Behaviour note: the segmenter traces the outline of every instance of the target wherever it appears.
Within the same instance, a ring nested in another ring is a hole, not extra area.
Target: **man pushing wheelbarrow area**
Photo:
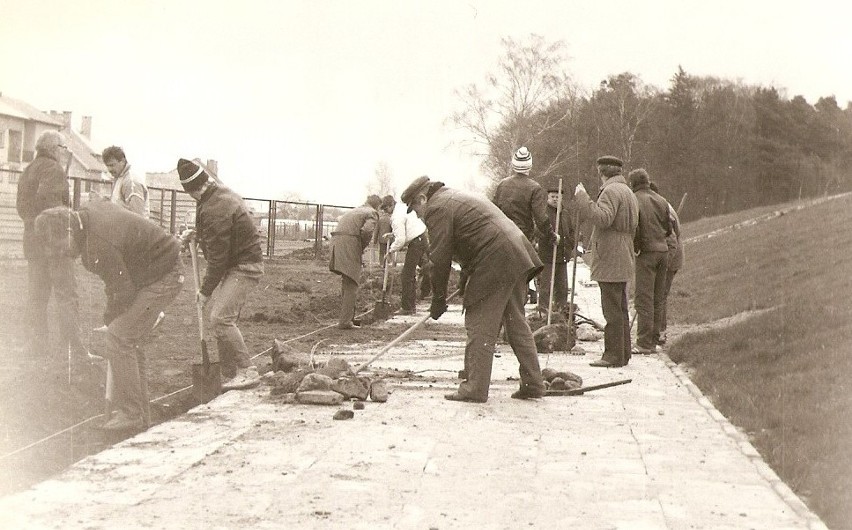
[[[429,233],[433,291],[430,315],[436,321],[447,309],[447,285],[453,259],[458,262],[467,277],[466,285],[459,286],[464,296],[465,325],[467,336],[465,355],[465,370],[468,376],[455,393],[444,395],[447,400],[482,403],[488,400],[494,352],[501,324],[505,327],[508,340],[520,365],[520,388],[510,396],[517,399],[541,398],[544,393],[543,381],[533,336],[526,319],[524,307],[529,281],[542,271],[543,266],[532,244],[515,224],[495,205],[483,197],[450,188],[423,176],[414,180],[400,197],[426,224]]]
[[[152,329],[159,315],[177,296],[184,283],[183,266],[179,256],[179,241],[157,225],[120,206],[104,201],[95,201],[85,205],[77,212],[63,206],[51,208],[41,213],[35,220],[35,230],[45,247],[48,259],[75,258],[79,255],[85,268],[101,277],[104,282],[107,299],[105,313],[107,351],[104,356],[110,360],[114,381],[114,400],[119,410],[101,428],[114,431],[139,430],[146,424],[147,398],[143,389],[145,374],[140,372],[139,360],[144,359],[143,340]]]

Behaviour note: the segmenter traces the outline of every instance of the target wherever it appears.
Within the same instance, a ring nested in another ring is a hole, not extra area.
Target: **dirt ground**
[[[51,349],[36,357],[26,351],[23,330],[26,295],[26,261],[8,257],[1,259],[3,271],[0,275],[0,310],[6,317],[0,321],[0,351],[5,360],[0,371],[0,495],[23,488],[61,470],[76,461],[119,441],[97,429],[104,419],[98,418],[26,449],[30,444],[103,413],[104,368],[101,364],[69,366],[67,351],[62,349],[55,325],[49,330]],[[353,343],[392,339],[404,329],[370,329],[371,313],[363,316],[365,325],[361,330],[342,331],[335,328],[340,294],[340,278],[330,272],[324,260],[313,260],[313,250],[294,251],[286,258],[266,262],[266,273],[243,310],[241,327],[250,351],[254,356],[271,347],[274,339],[287,340],[286,347],[301,351],[321,350],[324,339],[332,343],[340,342],[340,334],[346,334],[345,342]],[[186,287],[166,312],[166,318],[152,335],[145,349],[148,362],[148,380],[151,399],[161,398],[152,409],[153,421],[160,422],[193,407],[191,365],[200,361],[200,347],[193,290]],[[100,326],[104,304],[103,283],[77,263],[76,267],[83,339],[93,352],[103,347],[92,330]],[[382,270],[367,260],[357,307],[360,312],[370,311],[382,299]],[[398,308],[401,261],[391,274],[387,301],[393,309]],[[261,369],[271,360],[267,354],[255,359]],[[190,259],[185,256],[188,286],[192,282]],[[49,316],[54,321],[61,317],[52,301]],[[208,346],[215,361],[215,341],[210,340]]]

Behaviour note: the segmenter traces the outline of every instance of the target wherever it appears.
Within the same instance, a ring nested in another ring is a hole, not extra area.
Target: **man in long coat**
[[[25,169],[19,180],[16,201],[17,212],[24,222],[23,249],[28,265],[27,339],[30,354],[44,355],[49,354],[48,305],[52,290],[60,311],[60,330],[63,343],[70,344],[72,355],[76,361],[88,363],[87,352],[79,338],[78,302],[73,262],[69,257],[56,256],[48,260],[43,245],[36,237],[34,227],[36,217],[45,210],[57,206],[69,206],[69,190],[66,173],[59,161],[63,157],[69,156],[64,136],[57,131],[49,130],[41,134],[36,143],[36,157]]]
[[[433,264],[432,273],[433,296],[429,314],[436,320],[447,310],[447,286],[452,260],[459,262],[468,279],[464,291],[465,326],[467,333],[466,355],[468,379],[462,382],[456,392],[445,396],[447,400],[484,403],[488,399],[495,345],[502,322],[509,342],[520,364],[520,389],[512,394],[512,398],[525,399],[542,397],[544,388],[535,343],[525,316],[524,307],[528,282],[541,271],[542,265],[533,246],[517,226],[492,203],[483,197],[445,187],[442,182],[432,182],[425,176],[415,180],[402,195],[402,200],[425,221],[430,237],[430,258]]]
[[[331,271],[341,276],[342,296],[338,325],[338,329],[351,329],[359,327],[359,323],[353,321],[362,266],[362,255],[373,237],[378,219],[378,210],[381,204],[381,199],[376,195],[370,195],[364,204],[348,212],[339,218],[336,230],[332,232],[329,267]]]
[[[612,156],[604,156],[597,159],[597,168],[602,184],[601,191],[596,202],[591,200],[582,183],[578,184],[575,190],[575,199],[582,219],[589,219],[593,225],[588,252],[584,256],[590,267],[591,279],[597,281],[601,292],[601,304],[606,323],[604,333],[605,349],[601,360],[589,364],[595,367],[619,367],[628,364],[631,352],[631,345],[627,290],[627,283],[632,277],[635,261],[633,240],[638,223],[639,212],[637,200],[622,174],[622,160]]]

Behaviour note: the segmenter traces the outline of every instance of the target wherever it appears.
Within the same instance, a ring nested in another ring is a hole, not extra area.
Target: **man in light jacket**
[[[390,248],[389,256],[395,252],[407,248],[401,276],[401,300],[400,305],[402,314],[413,315],[416,311],[416,270],[427,250],[426,226],[416,213],[407,211],[407,205],[400,203],[395,205],[391,220],[394,238]],[[423,279],[428,282],[428,277]]]
[[[598,282],[601,293],[601,303],[605,321],[605,349],[601,359],[589,364],[595,367],[616,367],[628,365],[631,353],[631,345],[627,290],[627,282],[632,278],[635,262],[633,240],[638,223],[639,209],[637,200],[622,174],[623,161],[613,156],[604,156],[597,159],[597,169],[602,183],[601,192],[596,202],[591,200],[582,183],[578,184],[575,190],[575,198],[581,219],[588,219],[593,225],[588,252],[583,256],[590,266],[591,279]]]
[[[444,395],[447,400],[482,403],[488,400],[494,351],[501,323],[506,330],[508,341],[519,363],[520,388],[510,396],[517,399],[530,399],[542,397],[544,390],[543,381],[534,340],[525,316],[524,306],[528,282],[541,271],[542,265],[532,244],[515,224],[492,203],[483,197],[446,187],[440,182],[432,182],[425,176],[414,180],[402,195],[402,199],[425,223],[429,233],[433,291],[430,315],[435,321],[447,310],[447,287],[452,261],[458,261],[468,278],[464,291],[465,328],[468,336],[465,352],[467,380],[463,381],[455,393]]]

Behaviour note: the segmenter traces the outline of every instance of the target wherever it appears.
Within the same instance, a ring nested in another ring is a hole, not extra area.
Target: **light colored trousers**
[[[217,349],[223,375],[227,377],[234,377],[238,368],[245,368],[252,365],[250,356],[242,334],[237,325],[241,311],[247,300],[249,293],[258,285],[260,277],[264,274],[263,262],[241,264],[227,272],[225,276],[216,289],[207,305],[210,325],[217,342]]]
[[[176,297],[182,289],[184,282],[183,265],[179,259],[173,270],[156,282],[139,290],[131,304],[126,311],[116,317],[108,326],[107,339],[108,356],[113,379],[113,390],[112,399],[116,406],[132,417],[143,417],[147,409],[143,399],[143,387],[147,388],[145,352],[141,348],[144,337],[151,331],[158,316]]]

